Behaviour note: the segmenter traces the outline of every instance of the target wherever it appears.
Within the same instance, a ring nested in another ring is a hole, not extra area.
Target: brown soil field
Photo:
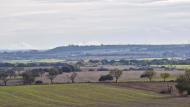
[[[78,82],[98,82],[99,78],[103,75],[109,74],[109,71],[80,71],[82,72],[77,72],[78,75],[77,76],[75,81]],[[120,82],[137,81],[149,81],[146,79],[141,79],[140,76],[144,71],[123,71],[123,73],[119,80]],[[167,80],[174,80],[180,75],[184,73],[183,71],[179,71],[175,70],[177,71],[157,71],[156,70],[157,74],[154,78],[153,80],[156,81],[161,81],[162,79],[160,77],[160,73],[167,72],[171,74],[171,77]],[[62,74],[57,76],[55,80],[53,81],[56,83],[64,83],[71,82],[68,78],[69,75],[71,75],[71,73],[64,73]],[[37,80],[41,80],[45,83],[49,83],[50,82],[46,75],[48,74],[46,74],[41,78],[37,78]]]

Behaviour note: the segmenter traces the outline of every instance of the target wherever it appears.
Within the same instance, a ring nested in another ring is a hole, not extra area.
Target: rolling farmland
[[[151,92],[140,90],[124,88],[120,88],[112,86],[93,84],[64,84],[62,85],[40,85],[22,86],[18,86],[0,87],[0,107],[55,107],[128,107],[126,106],[135,107],[141,107],[146,105],[146,107],[152,106],[157,107],[161,105],[163,107],[168,107],[170,106],[175,107],[179,107],[180,104],[181,106],[182,107],[189,107],[190,103],[189,104],[190,99],[186,98],[184,100],[177,98],[168,98],[167,96]],[[182,101],[183,103],[184,104],[179,103]]]

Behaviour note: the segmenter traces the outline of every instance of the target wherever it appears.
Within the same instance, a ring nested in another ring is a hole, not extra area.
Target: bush
[[[186,75],[182,75],[178,77],[176,81],[177,83],[176,87],[179,91],[181,93],[185,92],[186,90],[187,92],[190,96],[190,70],[187,70],[185,74]]]
[[[99,80],[99,81],[103,82],[101,81],[109,81],[113,80],[113,76],[109,75],[104,75],[100,77]]]
[[[34,83],[38,85],[43,84],[43,81],[39,80]]]
[[[172,91],[168,89],[164,89],[160,91],[160,94],[170,94],[171,92]]]
[[[102,68],[98,68],[97,71],[109,71],[109,69],[101,67]]]
[[[95,69],[90,69],[87,71],[95,71]]]

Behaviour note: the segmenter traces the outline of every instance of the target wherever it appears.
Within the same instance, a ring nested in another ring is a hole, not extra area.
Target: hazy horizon
[[[79,45],[121,44],[125,45],[130,44],[150,44],[154,45],[165,44],[190,44],[190,0],[0,0],[0,49],[7,49],[11,50],[20,49],[49,49],[54,48],[59,46],[72,45],[70,44]]]

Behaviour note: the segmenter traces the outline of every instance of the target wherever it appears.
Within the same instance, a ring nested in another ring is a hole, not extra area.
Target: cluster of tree
[[[115,82],[118,83],[118,79],[120,78],[123,73],[123,71],[118,69],[114,69],[110,71],[109,74],[105,75],[102,75],[99,79],[100,82],[109,81],[113,81],[111,80],[115,79]],[[157,73],[153,70],[148,70],[146,71],[142,74],[141,74],[140,78],[146,78],[151,82],[153,78],[156,74]],[[166,81],[166,79],[170,77],[170,73],[161,73],[160,76],[163,80],[165,83]]]
[[[153,68],[151,67],[132,67],[128,68],[122,69],[122,71],[142,71],[149,70],[153,70]],[[91,68],[87,71],[109,71],[113,69],[101,67],[96,69]]]
[[[153,68],[151,67],[147,67],[149,66],[143,67],[144,66],[140,67],[131,67],[128,69],[124,69],[124,71],[140,71],[149,70],[153,70]]]
[[[187,92],[190,96],[190,70],[186,70],[186,73],[185,74],[178,77],[176,81],[177,83],[176,87],[182,95],[183,92]]]
[[[153,70],[148,70],[146,71],[142,74],[141,74],[140,78],[146,78],[151,82],[153,78],[156,74],[157,73]],[[163,80],[165,83],[166,81],[166,79],[170,77],[170,74],[168,73],[161,73],[160,76]]]
[[[73,72],[69,78],[72,82],[73,84],[76,77],[77,77],[77,73],[71,69],[66,68],[64,67],[60,67],[62,68],[57,68],[41,69],[35,69],[26,71],[21,74],[23,81],[24,84],[33,84],[35,81],[35,78],[38,77],[42,77],[43,75],[43,74],[47,73],[47,76],[51,83],[52,85],[54,80],[58,75],[59,75],[65,72],[67,73],[69,72]],[[40,82],[39,80],[35,82],[37,83],[38,84],[43,83],[42,81]]]
[[[64,73],[75,72],[80,71],[80,70],[79,66],[74,65],[64,64],[64,66],[59,66],[44,68],[30,69],[26,70],[22,67],[11,67],[7,69],[0,69],[0,80],[3,81],[4,85],[7,85],[7,82],[12,79],[16,79],[16,76],[21,76],[24,84],[31,84],[35,82],[35,79],[37,77],[41,77],[44,75],[42,74],[48,73],[48,77],[50,80],[52,84],[53,82],[53,81],[56,77],[58,75]],[[70,78],[73,83],[76,77],[76,73],[73,73],[71,77]],[[38,84],[41,83],[42,83],[42,81],[40,82],[41,81],[36,81]]]

